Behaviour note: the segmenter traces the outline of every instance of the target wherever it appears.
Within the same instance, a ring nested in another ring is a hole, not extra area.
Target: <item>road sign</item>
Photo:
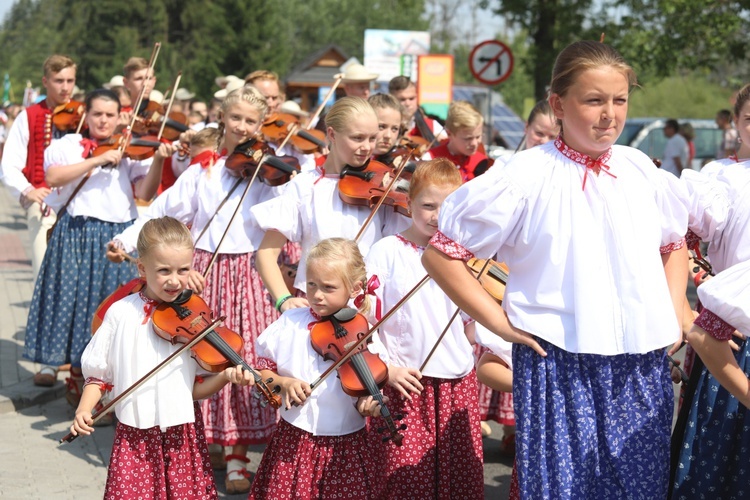
[[[469,58],[469,64],[471,72],[476,79],[485,84],[490,85],[496,85],[506,80],[510,75],[512,71],[514,62],[512,53],[509,47],[501,42],[494,40],[489,40],[480,43],[473,48]]]

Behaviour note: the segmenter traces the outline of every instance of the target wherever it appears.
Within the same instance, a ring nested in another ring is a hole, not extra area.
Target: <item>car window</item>
[[[696,153],[696,158],[705,159],[711,159],[715,158],[717,151],[722,139],[722,131],[718,129],[695,129],[696,135],[694,141]]]
[[[656,129],[652,129],[638,146],[639,151],[640,150],[652,158],[662,159],[666,141],[662,128],[658,128]]]
[[[640,123],[626,123],[622,132],[618,138],[615,144],[622,145],[630,145],[633,140],[638,132],[642,129],[644,125]]]

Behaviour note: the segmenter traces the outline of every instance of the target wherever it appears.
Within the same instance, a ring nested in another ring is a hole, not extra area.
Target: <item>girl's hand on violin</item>
[[[172,156],[172,154],[176,151],[176,147],[171,144],[173,143],[161,143],[157,149],[155,153],[155,159],[165,159]]]
[[[307,299],[302,297],[294,297],[289,299],[282,303],[280,307],[280,312],[284,313],[283,312],[290,309],[296,308],[309,307],[309,303]]]
[[[205,287],[205,279],[202,274],[195,270],[196,269],[191,269],[188,274],[187,283],[189,289],[193,290],[196,294],[201,294]]]
[[[301,380],[290,377],[277,377],[277,384],[281,386],[281,394],[284,404],[287,409],[291,408],[293,402],[298,405],[303,404],[311,393],[310,385],[308,383]]]
[[[89,435],[94,432],[93,423],[92,413],[89,411],[76,412],[76,414],[73,423],[70,428],[71,433],[75,435]]]
[[[359,397],[355,406],[358,412],[364,417],[377,417],[381,415],[381,408],[380,403],[371,396]],[[389,401],[389,398],[383,395],[383,401],[386,405]]]
[[[240,365],[234,367],[230,367],[224,370],[224,375],[230,383],[242,386],[250,386],[255,384],[254,379],[249,371],[244,370],[242,366]]]
[[[100,155],[92,157],[96,160],[95,166],[103,166],[108,165],[117,166],[120,162],[122,158],[122,152],[117,149],[112,149],[107,151]]]
[[[414,368],[401,367],[389,365],[388,372],[388,384],[397,390],[410,402],[412,398],[410,393],[419,394],[424,388],[420,382],[422,375],[418,369]]]

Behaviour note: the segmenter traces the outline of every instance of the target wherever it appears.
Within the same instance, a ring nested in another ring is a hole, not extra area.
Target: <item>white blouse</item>
[[[82,356],[82,370],[85,378],[94,378],[113,385],[112,399],[118,396],[174,352],[181,347],[161,338],[154,333],[150,316],[149,302],[143,299],[141,294],[133,294],[114,303],[106,313],[102,324],[85,349]],[[132,394],[116,405],[116,415],[121,422],[132,427],[143,429],[159,426],[162,431],[168,427],[195,422],[192,391],[196,374],[204,372],[191,357],[189,349],[164,367]]]
[[[205,168],[198,164],[190,166],[176,181],[174,185],[162,193],[136,221],[133,225],[115,238],[122,243],[125,251],[131,252],[135,250],[138,235],[144,223],[151,219],[169,215],[189,225],[194,242],[206,226],[216,210],[238,180],[224,166],[226,158],[219,158],[213,166]],[[284,186],[270,187],[256,179],[251,186],[240,210],[228,231],[220,250],[222,254],[242,254],[256,251],[265,233],[253,221],[250,209],[254,205],[273,198]],[[210,224],[207,231],[196,244],[196,248],[214,253],[247,185],[248,180],[243,180],[235,190]]]
[[[497,255],[511,270],[503,304],[513,325],[570,352],[606,355],[648,352],[674,343],[680,334],[660,255],[683,246],[687,223],[687,211],[673,190],[684,189],[677,178],[657,169],[646,155],[629,147],[614,146],[598,160],[605,165],[598,175],[585,165],[597,166],[590,158],[570,149],[560,139],[517,153],[503,169],[493,169],[464,185],[448,197],[441,208],[438,232],[430,243],[452,257],[467,260],[472,256],[487,258]]]
[[[137,210],[135,205],[132,184],[147,174],[152,160],[139,161],[123,158],[117,167],[94,167],[88,179],[66,208],[66,212],[74,217],[79,216],[90,217],[109,222],[120,223],[131,221],[137,217]],[[83,154],[84,148],[81,144],[82,138],[81,134],[69,134],[61,138],[54,140],[45,151],[44,160],[45,173],[51,166],[64,166],[76,164],[84,161]],[[75,190],[83,178],[85,174],[54,190],[45,198],[45,202],[55,211],[59,211]]]
[[[305,290],[306,276],[305,263],[307,254],[314,245],[325,238],[338,237],[354,239],[371,211],[368,207],[351,205],[341,200],[338,188],[339,174],[325,175],[320,169],[299,174],[290,182],[283,194],[271,200],[252,207],[251,212],[259,225],[264,231],[276,230],[283,234],[289,241],[300,242],[302,253],[294,286],[301,290]],[[411,220],[396,213],[392,207],[382,206],[373,219],[358,242],[359,249],[365,256],[373,244],[385,235],[393,234],[409,226]]]
[[[256,340],[256,354],[259,359],[258,368],[267,368],[285,377],[292,377],[310,383],[316,380],[333,362],[327,361],[315,351],[311,343],[309,326],[317,321],[308,308],[296,308],[284,312],[279,319],[269,326]],[[329,376],[313,391],[304,404],[279,412],[282,419],[303,430],[317,436],[339,436],[358,431],[365,426],[365,419],[360,415],[355,406],[357,398],[348,395],[343,391],[338,376],[334,373]],[[383,346],[379,343],[377,335],[372,335],[373,342],[368,345],[368,349],[386,359]]]
[[[704,307],[704,311],[709,311],[718,317],[730,326],[729,331],[730,338],[732,333],[735,329],[746,335],[750,334],[750,287],[748,287],[748,276],[750,276],[750,260],[742,263],[734,265],[701,284],[697,290],[699,299]]]
[[[687,188],[688,197],[685,201],[689,214],[689,228],[704,241],[709,243],[707,255],[717,273],[733,265],[750,259],[750,159],[739,163],[732,159],[722,159],[710,163],[699,172],[684,170],[681,179]]]
[[[379,336],[386,348],[391,365],[403,367],[420,368],[455,312],[457,307],[433,280],[429,281],[418,291],[387,321],[379,329]],[[424,249],[405,239],[401,235],[387,236],[373,245],[365,260],[368,275],[377,277],[380,284],[373,292],[376,300],[371,300],[371,312],[368,319],[374,323],[408,293],[427,273],[420,261]],[[464,332],[464,318],[460,315],[450,324],[450,328],[425,367],[424,375],[437,378],[454,379],[466,376],[474,367],[473,350]]]
[[[508,365],[508,366],[512,371],[512,344],[501,337],[495,334],[478,322],[475,323],[475,339],[476,343],[488,349]]]

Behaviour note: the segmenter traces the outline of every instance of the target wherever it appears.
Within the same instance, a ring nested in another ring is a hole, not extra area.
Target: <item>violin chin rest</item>
[[[181,292],[173,302],[175,304],[183,304],[187,302],[191,297],[193,293],[193,291],[189,289],[186,289]]]
[[[352,320],[357,314],[357,310],[353,308],[347,308],[349,307],[341,309],[332,316],[340,322],[347,322]]]

